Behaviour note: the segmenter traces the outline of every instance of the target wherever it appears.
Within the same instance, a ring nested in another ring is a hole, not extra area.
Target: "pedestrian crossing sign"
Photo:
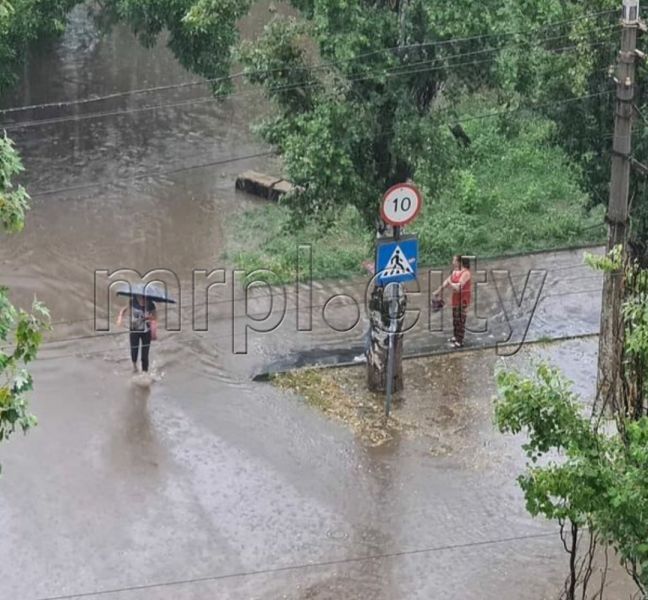
[[[376,264],[377,284],[384,285],[390,283],[402,283],[415,280],[417,276],[418,246],[418,240],[416,236],[404,236],[397,240],[391,238],[378,241],[376,255]]]

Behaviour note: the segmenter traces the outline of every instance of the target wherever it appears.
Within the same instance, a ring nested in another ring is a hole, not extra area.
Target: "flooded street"
[[[556,597],[565,573],[565,556],[553,526],[527,516],[515,479],[523,465],[518,441],[497,436],[491,422],[492,373],[501,360],[494,351],[465,353],[430,361],[437,385],[417,388],[401,410],[434,423],[434,435],[395,441],[380,448],[368,448],[347,429],[306,404],[297,396],[251,380],[252,376],[303,352],[325,352],[361,344],[360,324],[350,333],[317,329],[301,336],[287,325],[267,335],[249,335],[248,353],[233,353],[249,322],[228,286],[210,292],[209,329],[197,332],[191,322],[204,313],[191,311],[193,271],[226,268],[224,238],[232,216],[260,202],[234,191],[235,176],[247,168],[276,173],[280,167],[248,127],[268,107],[246,87],[229,100],[213,102],[206,86],[190,86],[87,103],[4,114],[3,123],[23,155],[32,205],[23,234],[0,238],[1,277],[17,304],[28,306],[34,294],[50,308],[55,327],[33,367],[35,386],[31,404],[40,426],[0,447],[3,474],[0,483],[0,564],[9,565],[0,578],[0,598],[14,600],[85,598],[178,600],[274,598],[524,600]],[[162,46],[145,51],[124,28],[100,37],[83,8],[78,8],[61,42],[32,60],[19,90],[4,105],[33,105],[195,81]],[[163,332],[151,350],[156,380],[150,391],[132,383],[127,336],[119,330],[95,333],[96,271],[168,269],[178,275],[182,299],[179,332]],[[596,338],[517,354],[506,364],[524,364],[530,354],[548,352],[587,395],[592,392]],[[590,292],[586,318],[575,308],[569,318],[574,335],[591,334],[600,281],[596,276],[580,287]],[[557,254],[553,266],[582,265],[582,252]],[[247,27],[256,31],[268,17],[263,5]],[[423,331],[412,334],[411,352],[424,348]],[[554,277],[552,291],[570,292]],[[321,310],[320,285],[311,302]],[[539,310],[539,319],[551,323],[551,313]],[[419,379],[413,364],[410,381]],[[484,457],[471,463],[466,454]]]

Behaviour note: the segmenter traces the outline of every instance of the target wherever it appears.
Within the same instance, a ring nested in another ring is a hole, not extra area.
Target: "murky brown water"
[[[25,438],[18,437],[0,449],[4,472],[0,485],[0,564],[11,566],[0,576],[0,598],[31,600],[113,590],[104,596],[116,600],[238,598],[469,598],[535,599],[550,596],[559,588],[564,565],[560,547],[547,525],[528,519],[513,479],[519,462],[508,458],[475,469],[434,456],[428,442],[404,441],[382,450],[369,450],[344,429],[290,395],[250,381],[250,376],[291,352],[350,343],[351,334],[317,330],[300,338],[287,326],[272,336],[251,336],[248,356],[232,354],[231,288],[213,292],[209,332],[164,333],[151,352],[157,381],[149,391],[132,384],[125,335],[94,335],[95,270],[168,268],[179,274],[183,300],[191,296],[192,270],[222,268],[223,233],[235,213],[258,202],[234,191],[234,176],[248,167],[276,172],[278,165],[264,157],[180,171],[184,168],[268,151],[249,133],[248,122],[268,108],[254,94],[217,102],[203,102],[207,89],[192,87],[8,116],[31,125],[10,128],[28,170],[25,180],[34,198],[24,233],[1,240],[2,283],[10,286],[15,300],[26,306],[35,292],[51,309],[56,328],[33,369],[36,383],[32,404],[41,424]],[[5,105],[55,102],[193,80],[162,47],[144,51],[123,28],[101,38],[81,9],[76,11],[62,41],[30,63],[21,88]],[[475,375],[473,359],[455,358],[447,371],[464,383],[463,403],[480,408],[464,417],[478,421],[456,435],[494,440],[483,381],[491,376],[489,362]],[[62,119],[193,100],[192,104],[72,120]],[[257,31],[268,15],[263,6],[247,26]],[[441,412],[420,406],[426,417],[439,419]],[[452,424],[452,407],[446,407],[447,425]],[[423,393],[410,406],[426,402]],[[192,322],[185,310],[182,323]]]

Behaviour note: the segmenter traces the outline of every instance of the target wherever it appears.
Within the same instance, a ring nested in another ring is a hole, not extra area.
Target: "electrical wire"
[[[131,586],[70,594],[42,597],[36,600],[71,600],[88,597],[172,587],[182,585],[219,581],[226,579],[256,576],[334,566],[380,560],[439,552],[444,551],[466,549],[513,542],[553,537],[557,534],[553,532],[529,534],[462,543],[441,545],[415,549],[371,554],[370,555],[298,564],[214,575]]]
[[[440,125],[449,126],[458,123],[462,123],[476,120],[494,118],[526,110],[534,110],[540,108],[553,107],[598,97],[609,96],[615,92],[610,90],[550,102],[522,105],[517,108],[471,116],[461,116]],[[258,153],[237,157],[164,170],[151,171],[123,178],[121,181],[127,181],[172,174],[186,171],[231,163],[256,158],[268,156],[275,154],[271,151]],[[92,182],[71,186],[37,191],[30,193],[30,197],[39,197],[47,195],[62,193],[107,186],[115,184],[114,180],[103,182]],[[440,109],[436,114],[446,114],[454,111],[454,108]]]
[[[272,69],[245,70],[229,75],[221,77],[152,87],[113,93],[98,97],[56,102],[50,102],[38,104],[0,109],[0,114],[9,114],[14,112],[47,108],[59,108],[67,106],[72,106],[148,93],[173,90],[212,84],[221,83],[256,74],[272,73],[282,71],[286,67],[276,67]],[[489,34],[431,42],[416,43],[407,45],[389,47],[357,55],[351,58],[334,61],[322,62],[311,66],[295,67],[304,70],[323,69],[359,61],[368,57],[387,52],[438,47],[493,37],[509,37],[517,35],[530,35],[537,42],[538,31],[528,32],[517,31]],[[579,18],[553,22],[540,27],[539,31],[589,18],[616,13],[616,9],[586,14]],[[559,37],[570,37],[570,33]],[[614,28],[619,27],[613,25],[608,28]]]
[[[164,170],[151,171],[121,178],[120,182],[147,178],[173,174],[198,169],[222,165],[257,158],[270,156],[276,154],[272,151],[266,151],[257,153],[202,163],[181,167],[176,167]],[[115,185],[115,181],[107,181],[103,182],[95,182],[73,186],[38,191],[30,193],[30,197],[38,197],[91,188],[102,187],[110,185]]]
[[[126,115],[167,108],[175,108],[190,105],[210,103],[224,99],[268,93],[316,87],[325,87],[327,83],[317,80],[311,80],[298,83],[287,84],[242,92],[236,92],[212,95],[182,101],[109,111],[88,113],[81,115],[66,116],[5,124],[3,128],[8,131],[48,125]],[[433,67],[414,70],[407,68],[442,62],[451,59],[491,52],[500,52],[503,48],[487,49],[407,64],[402,64],[389,68],[373,71],[360,77],[345,78],[341,81],[353,83],[370,79],[380,75],[394,77],[412,74],[433,72],[447,70],[453,68],[483,64],[492,60],[471,61],[455,64],[446,64]],[[592,41],[582,44],[578,44],[555,49],[547,49],[548,52],[559,53],[564,53],[568,50],[579,50],[586,46],[594,47],[605,45],[605,42]],[[508,47],[520,47],[520,43]],[[560,36],[552,39],[559,39],[567,36]],[[538,44],[542,43],[541,39]]]

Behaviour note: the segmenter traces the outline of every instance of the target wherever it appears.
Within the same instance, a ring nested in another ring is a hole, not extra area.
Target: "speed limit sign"
[[[422,198],[418,189],[412,185],[408,184],[399,184],[390,188],[384,195],[381,207],[381,216],[383,221],[392,225],[400,227],[409,223],[417,217],[422,205]]]

